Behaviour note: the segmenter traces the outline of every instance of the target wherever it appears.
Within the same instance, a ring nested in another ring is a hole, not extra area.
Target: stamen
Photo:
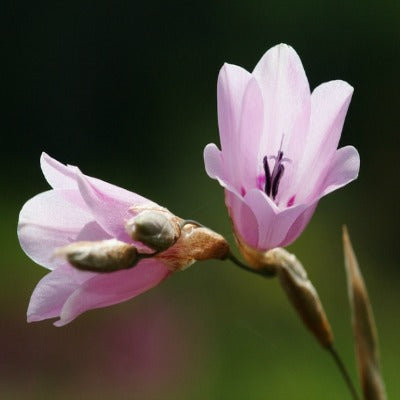
[[[291,160],[285,157],[283,151],[282,152],[283,136],[282,138],[281,144],[276,156],[265,156],[263,159],[263,164],[265,175],[265,185],[264,190],[266,194],[274,200],[278,193],[279,185],[285,170],[283,163],[286,162],[290,162]],[[275,161],[273,169],[271,173],[268,161],[269,159],[273,159]]]
[[[284,171],[284,168],[282,163],[283,153],[280,149],[275,159],[275,163],[273,171],[271,176],[272,192],[272,197],[274,200],[277,194],[280,180]]]
[[[268,157],[266,155],[263,159],[263,162],[265,174],[265,186],[264,190],[267,195],[270,196],[271,190],[272,179],[269,167],[268,161]]]
[[[277,166],[277,164],[275,164],[273,176],[272,181],[272,197],[274,201],[278,192],[279,184],[284,172],[284,168],[285,169],[283,164],[279,164],[278,167]],[[277,167],[276,175],[275,172],[275,168]]]

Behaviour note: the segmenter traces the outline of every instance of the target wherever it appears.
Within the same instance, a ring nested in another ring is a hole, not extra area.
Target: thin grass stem
[[[353,400],[360,400],[360,398],[353,384],[350,376],[344,364],[335,348],[331,346],[327,348],[327,349],[331,355],[343,378],[352,396]]]

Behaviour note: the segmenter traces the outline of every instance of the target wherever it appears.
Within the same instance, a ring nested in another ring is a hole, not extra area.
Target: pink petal
[[[58,317],[65,302],[72,293],[86,280],[91,278],[94,274],[77,271],[70,266],[64,263],[53,271],[44,276],[37,285],[32,294],[27,313],[27,317],[28,323],[50,318]]]
[[[217,179],[220,185],[237,196],[241,197],[245,191],[244,186],[237,189],[234,186],[227,173],[225,172],[226,166],[223,160],[223,153],[219,150],[215,144],[208,144],[204,151],[204,158],[206,169],[207,174],[213,179]]]
[[[264,251],[283,245],[290,229],[297,219],[308,207],[304,205],[300,205],[280,211],[270,198],[265,193],[260,190],[254,189],[247,193],[245,197],[245,201],[253,212],[258,223],[258,239],[257,248]]]
[[[337,150],[334,155],[329,171],[324,180],[321,187],[322,192],[321,197],[345,185],[358,177],[360,165],[360,158],[356,149],[352,146],[347,146]]]
[[[28,256],[32,258],[35,262],[48,268],[52,269],[59,265],[62,261],[54,258],[53,253],[56,248],[63,246],[75,240],[82,228],[88,223],[94,221],[90,212],[78,207],[73,207],[70,203],[65,200],[65,197],[73,198],[80,194],[72,190],[50,190],[34,197],[27,202],[23,207],[19,216],[18,231],[18,235],[21,246]]]
[[[257,183],[255,178],[263,168],[262,160],[265,155],[263,151],[260,152],[260,145],[263,132],[264,114],[264,104],[261,91],[257,82],[254,78],[249,81],[244,94],[241,115],[239,136],[236,145],[236,155],[235,159],[236,165],[236,175],[240,176],[241,185],[246,191],[256,187]]]
[[[96,221],[92,221],[90,222],[84,226],[82,228],[78,235],[75,239],[75,241],[97,241],[110,239],[112,238]]]
[[[325,172],[330,163],[338,145],[348,107],[353,93],[353,89],[350,85],[343,81],[338,80],[325,83],[317,87],[312,93],[311,116],[309,132],[303,147],[303,156],[297,172],[296,181],[293,186],[298,201],[306,201],[311,198],[315,197],[315,190],[321,177]]]
[[[253,79],[250,73],[238,66],[228,64],[224,64],[219,73],[217,88],[218,114],[218,121],[222,151],[224,155],[224,159],[226,171],[238,171],[237,165],[238,159],[238,147],[241,141],[240,134],[242,120],[243,102],[249,82]],[[231,182],[235,186],[239,178],[233,173],[230,176],[235,177],[235,181]]]
[[[225,63],[221,69],[219,75],[217,85],[218,116],[218,120],[222,150],[228,153],[232,149],[232,144],[239,132],[242,110],[243,98],[247,87],[252,77],[251,73],[240,67]]]
[[[57,189],[77,189],[76,178],[75,180],[76,173],[73,169],[69,168],[63,164],[52,158],[50,156],[43,152],[40,159],[41,166],[43,174],[48,182],[52,188]]]
[[[257,247],[258,239],[258,226],[257,221],[253,213],[244,200],[243,195],[245,192],[244,185],[240,194],[231,184],[227,179],[225,175],[224,166],[222,158],[222,154],[214,144],[208,144],[204,151],[204,157],[206,169],[207,172],[210,177],[218,180],[221,186],[225,188],[225,201],[229,211],[230,216],[236,232],[251,246]]]
[[[235,191],[225,190],[225,201],[228,208],[231,219],[236,231],[245,241],[249,245],[255,248],[257,248],[258,243],[259,231],[258,223],[256,218],[250,207],[246,203],[243,197],[237,194]]]
[[[223,157],[217,155],[215,151],[207,155],[212,163],[223,161],[225,174],[225,178],[219,177],[220,179],[227,180],[238,191],[256,186],[254,177],[257,175],[260,165],[259,145],[263,127],[263,101],[261,91],[256,80],[245,70],[233,65],[225,64],[220,72],[218,83],[218,113],[221,142]],[[210,164],[209,169],[217,166]],[[223,168],[219,167],[220,173]]]
[[[153,203],[131,192],[128,198],[122,198],[114,195],[118,193],[112,191],[100,181],[88,178],[79,171],[77,174],[77,180],[80,192],[84,201],[91,212],[94,218],[107,233],[120,240],[128,242],[132,241],[126,232],[124,226],[126,221],[134,215],[130,210],[131,206],[148,205],[152,205]]]
[[[46,153],[42,153],[41,160],[41,165],[43,173],[46,179],[53,188],[76,188],[78,191],[77,176],[78,174],[82,174],[78,168],[73,166],[67,166],[50,157]],[[104,192],[111,198],[113,198],[117,201],[132,205],[141,205],[158,206],[157,204],[139,195],[122,188],[96,178],[90,177],[85,175],[85,178],[89,180],[90,184],[100,192]]]
[[[56,326],[62,326],[68,323],[87,310],[104,307],[125,301],[138,295],[152,288],[160,283],[171,274],[165,265],[158,261],[153,259],[147,259],[142,261],[134,268],[107,274],[99,274],[88,280],[78,289],[71,295],[65,303],[60,315],[60,320],[55,323]]]
[[[204,155],[205,169],[210,178],[215,179],[221,179],[222,181],[226,180],[225,169],[223,161],[222,152],[218,149],[216,145],[211,143],[205,147],[203,155]]]
[[[308,224],[314,213],[318,203],[318,201],[314,201],[316,202],[306,208],[297,218],[292,224],[284,240],[280,246],[283,247],[287,246],[294,242],[302,233]]]
[[[294,161],[298,159],[298,155],[301,151],[301,145],[306,135],[310,114],[310,91],[308,81],[300,59],[293,48],[284,44],[280,44],[267,51],[255,67],[253,74],[260,85],[264,100],[264,133],[259,149],[266,155],[276,155],[280,147],[283,138],[283,149],[286,154],[290,154],[290,158]]]

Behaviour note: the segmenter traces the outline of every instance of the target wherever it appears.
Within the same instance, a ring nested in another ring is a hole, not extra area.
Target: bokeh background
[[[319,292],[335,331],[337,346],[355,379],[356,375],[341,244],[341,225],[347,222],[372,300],[380,335],[383,373],[390,399],[400,398],[399,349],[399,167],[398,159],[400,40],[400,3],[396,1],[205,1],[199,2],[159,1],[139,2],[99,0],[95,2],[10,1],[2,15],[2,82],[3,104],[1,156],[1,260],[0,398],[5,399],[296,399],[343,399],[350,398],[332,361],[304,329],[277,284],[247,273],[226,262],[201,262],[130,302],[85,314],[64,328],[54,328],[50,321],[26,324],[25,312],[33,288],[46,271],[22,254],[16,236],[17,215],[23,203],[35,194],[48,189],[39,169],[39,156],[43,150],[63,162],[78,165],[86,173],[130,189],[163,204],[180,216],[196,219],[224,234],[233,243],[220,186],[206,176],[201,153],[208,142],[218,142],[216,111],[216,80],[219,69],[225,61],[252,69],[264,51],[281,41],[293,45],[302,59],[312,88],[324,81],[340,78],[352,83],[355,90],[340,145],[355,144],[361,155],[361,172],[358,181],[322,200],[307,230],[290,249],[301,259]]]

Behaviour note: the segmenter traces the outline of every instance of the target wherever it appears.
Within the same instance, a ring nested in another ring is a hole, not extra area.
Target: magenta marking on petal
[[[256,180],[257,186],[257,188],[263,191],[264,191],[266,180],[265,174],[262,174],[258,176]]]
[[[242,196],[245,196],[246,195],[246,191],[244,187],[242,185],[240,192]]]
[[[294,203],[295,201],[295,197],[297,196],[293,195],[288,201],[287,203],[287,207],[291,207]]]

